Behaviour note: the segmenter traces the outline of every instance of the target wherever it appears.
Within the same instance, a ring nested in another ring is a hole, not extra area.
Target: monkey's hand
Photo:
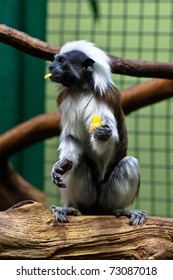
[[[104,124],[106,125],[103,125],[94,129],[92,133],[93,133],[94,138],[102,141],[106,141],[110,138],[112,134],[112,130],[111,129],[109,126],[110,125]]]
[[[53,183],[57,185],[58,187],[62,188],[66,188],[66,186],[62,181],[62,175],[63,175],[72,168],[73,163],[71,163],[73,162],[67,159],[62,159],[64,160],[61,160],[55,163],[52,169],[51,175]]]

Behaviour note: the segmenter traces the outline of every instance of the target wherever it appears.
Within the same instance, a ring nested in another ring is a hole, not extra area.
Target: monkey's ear
[[[95,62],[95,61],[90,58],[86,58],[84,62],[82,64],[84,70],[88,72],[93,72],[93,66]]]

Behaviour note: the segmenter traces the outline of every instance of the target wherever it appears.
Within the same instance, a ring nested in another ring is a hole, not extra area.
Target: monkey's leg
[[[61,189],[61,200],[63,204],[63,206],[68,207],[73,207],[79,210],[82,214],[86,214],[91,213],[91,212],[97,201],[97,189],[94,182],[93,173],[98,173],[94,172],[95,168],[91,162],[86,156],[82,156],[77,166],[73,168],[69,175],[65,180],[65,184],[67,185],[67,188],[65,188]]]
[[[108,180],[102,187],[102,195],[100,199],[100,205],[102,200],[104,203],[101,207],[107,207],[108,211],[118,216],[127,216],[130,220],[129,219],[130,224],[135,225],[142,224],[146,221],[147,211],[139,210],[123,210],[130,204],[131,204],[138,193],[140,181],[140,178],[138,162],[135,158],[130,156],[126,156],[121,160],[115,168]]]
[[[88,160],[83,156],[77,166],[72,168],[72,169],[68,175],[67,178],[64,178],[66,186],[68,187],[64,188],[61,188],[61,199],[64,206],[62,207],[52,205],[50,208],[54,215],[56,219],[62,222],[68,222],[68,215],[75,215],[75,216],[80,212],[88,213],[90,210],[93,204],[95,205],[96,200],[97,196],[96,188],[94,187],[94,183],[91,177],[91,170],[89,166],[88,167],[89,163],[87,163]]]
[[[122,200],[122,208],[126,207],[129,203],[133,202],[134,199],[137,194],[139,189],[140,179],[138,162],[135,158],[128,156],[123,159],[120,162],[117,167],[114,171],[114,175],[112,176],[115,176],[114,181],[118,181],[119,179],[119,187],[125,189],[121,192],[120,190],[120,195],[122,195],[125,190],[127,195],[124,194],[124,203]],[[129,218],[129,223],[132,225],[140,225],[144,223],[146,219],[147,213],[147,211],[143,210],[136,210],[138,209],[132,210],[118,209],[114,212],[117,217],[121,216],[125,216]]]
[[[53,183],[55,183],[58,187],[62,188],[66,188],[66,186],[62,181],[62,175],[63,175],[72,168],[73,162],[66,159],[64,159],[55,163],[52,169],[52,170],[51,174]],[[50,209],[53,213],[54,217],[61,222],[68,222],[68,220],[67,216],[70,215],[74,215],[76,216],[78,212],[78,210],[71,207],[61,207],[52,205],[50,208]]]
[[[56,220],[59,220],[61,222],[68,222],[68,220],[67,216],[70,215],[77,216],[78,212],[78,210],[72,207],[61,207],[52,205],[50,208],[50,209],[52,212]]]

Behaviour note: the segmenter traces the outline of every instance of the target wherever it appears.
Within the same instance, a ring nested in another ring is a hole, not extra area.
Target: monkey
[[[147,215],[147,211],[143,210],[126,210],[126,207],[132,203],[138,194],[140,185],[140,173],[138,160],[135,157],[127,156],[127,150],[128,140],[124,114],[121,105],[120,93],[114,84],[111,77],[111,62],[108,55],[94,44],[85,40],[66,42],[61,49],[59,53],[55,55],[53,62],[49,65],[49,77],[51,81],[62,85],[62,89],[58,98],[58,103],[61,114],[61,128],[59,149],[59,160],[52,166],[51,176],[53,183],[61,189],[61,196],[63,207],[53,205],[50,207],[56,219],[62,222],[68,222],[68,215],[77,215],[79,210],[80,214],[88,215],[103,215],[128,216],[130,225],[140,225],[145,222]],[[91,117],[96,114],[101,118],[101,125],[90,131]]]

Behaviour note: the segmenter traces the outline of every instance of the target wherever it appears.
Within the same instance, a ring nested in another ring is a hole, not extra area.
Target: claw
[[[78,212],[78,210],[72,207],[60,207],[52,205],[51,207],[50,205],[50,210],[51,210],[56,220],[57,220],[63,223],[67,223],[68,221],[68,217],[66,216],[70,215],[77,216]]]
[[[93,132],[94,138],[95,138],[102,141],[106,141],[111,137],[112,133],[112,131],[110,127],[106,124],[104,125],[103,125],[99,127],[96,128]]]
[[[57,186],[61,188],[65,188],[66,186],[62,181],[62,175],[63,175],[72,168],[73,163],[72,162],[72,161],[66,159],[62,159],[64,160],[61,160],[54,164],[53,169],[52,167],[52,172],[51,174],[53,183],[57,185]]]
[[[145,223],[147,216],[148,212],[145,210],[130,210],[118,209],[115,211],[115,215],[116,217],[125,216],[129,218],[129,224],[132,225],[141,225]]]

